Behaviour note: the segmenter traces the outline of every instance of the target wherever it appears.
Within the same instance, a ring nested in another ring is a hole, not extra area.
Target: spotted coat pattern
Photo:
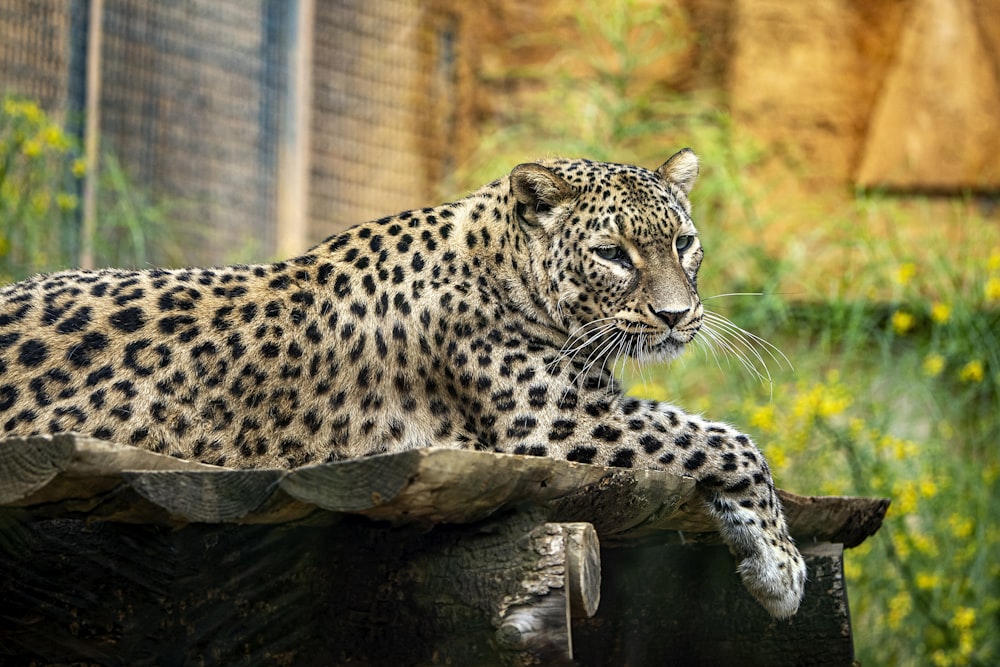
[[[791,616],[799,605],[806,573],[789,535],[765,460],[748,438],[727,425],[708,421],[667,404],[625,397],[608,369],[622,353],[643,360],[669,359],[696,335],[703,318],[695,281],[703,253],[686,199],[699,169],[696,156],[685,148],[657,170],[572,159],[525,164],[460,201],[365,223],[322,242],[300,257],[268,265],[241,265],[207,269],[69,271],[40,276],[0,289],[0,434],[21,435],[74,431],[179,457],[235,467],[290,467],[434,445],[552,457],[601,465],[660,469],[694,477],[735,556],[747,588],[776,616]]]

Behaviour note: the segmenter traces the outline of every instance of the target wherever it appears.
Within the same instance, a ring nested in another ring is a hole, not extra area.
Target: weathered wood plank
[[[504,508],[524,503],[545,504],[554,522],[591,522],[606,543],[680,531],[676,540],[715,541],[715,526],[705,511],[692,479],[654,471],[605,468],[543,458],[439,448],[431,448],[285,471],[265,470],[229,470],[186,461],[66,433],[58,436],[0,440],[0,505],[43,508],[46,516],[89,512],[92,518],[122,521],[182,523],[188,521],[282,522],[304,516],[317,508],[400,522],[412,521],[461,523],[479,520]],[[879,528],[889,502],[883,499],[802,496],[780,491],[792,534],[801,541],[832,541],[854,546]]]
[[[394,454],[302,468],[292,471],[282,480],[281,487],[292,496],[331,511],[360,513],[370,517],[397,521],[468,522],[487,516],[501,507],[528,501],[546,502],[577,493],[586,488],[597,494],[607,491],[610,500],[623,494],[629,495],[627,509],[619,503],[618,529],[636,524],[661,511],[666,498],[671,508],[681,499],[693,495],[694,480],[660,473],[605,468],[543,458],[441,448],[427,448]],[[613,483],[615,479],[626,480],[620,484]]]
[[[166,510],[170,515],[189,522],[217,523],[235,521],[253,512],[267,503],[281,481],[282,473],[276,470],[243,471],[237,470],[222,470],[218,471],[183,471],[123,472],[123,479],[144,498]]]

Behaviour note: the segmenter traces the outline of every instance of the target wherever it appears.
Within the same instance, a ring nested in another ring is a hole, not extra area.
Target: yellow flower
[[[936,496],[938,489],[937,484],[931,479],[922,479],[919,484],[919,491],[921,496],[925,498],[930,498]]]
[[[774,404],[769,404],[755,409],[752,413],[749,420],[750,425],[758,429],[764,433],[773,433],[777,431],[777,423]]]
[[[42,151],[42,144],[36,138],[23,143],[22,151],[25,157],[32,158],[39,156]]]
[[[907,262],[900,265],[897,269],[894,278],[897,284],[901,286],[905,286],[912,280],[916,273],[916,267],[914,263],[911,262]]]
[[[894,331],[899,335],[904,335],[910,330],[911,330],[915,323],[915,319],[913,315],[904,311],[896,311],[892,316],[891,321]]]
[[[86,161],[84,158],[78,158],[73,161],[71,168],[72,173],[75,177],[80,178],[85,175],[87,170]]]
[[[20,106],[20,112],[27,121],[32,124],[36,124],[42,121],[44,117],[44,113],[36,103],[31,101],[25,101]]]
[[[61,129],[56,125],[50,123],[41,134],[43,142],[53,149],[59,152],[65,152],[70,148],[70,144],[69,140]]]
[[[918,504],[919,495],[916,485],[911,482],[906,482],[894,489],[895,501],[892,506],[896,508],[896,513],[902,515],[908,515],[914,513]]]
[[[946,324],[951,319],[951,307],[949,304],[938,302],[932,304],[930,311],[930,316],[933,321],[938,324]]]
[[[956,513],[949,515],[948,521],[949,527],[953,536],[959,539],[964,539],[968,538],[972,535],[974,528],[974,524],[972,520],[967,517],[964,517]]]
[[[991,254],[988,260],[987,267],[990,272],[992,272],[1000,270],[1000,251],[994,250]]]
[[[934,667],[951,667],[953,662],[950,656],[942,648],[934,651],[931,657]]]
[[[973,382],[978,383],[982,381],[985,375],[982,360],[974,359],[965,364],[959,371],[959,379],[964,382]]]
[[[945,359],[941,354],[931,353],[923,360],[923,373],[929,377],[936,377],[942,372],[945,366]]]
[[[59,193],[56,197],[56,203],[60,210],[65,211],[72,211],[77,207],[78,199],[75,195],[68,193]]]
[[[779,472],[784,470],[788,463],[788,457],[785,451],[784,447],[780,446],[780,443],[774,443],[776,444],[767,448],[767,459],[773,471]]]
[[[901,591],[890,600],[888,622],[891,629],[899,629],[906,618],[909,614],[912,608],[912,600],[908,591]]]
[[[912,538],[914,548],[921,553],[932,558],[937,558],[938,552],[937,541],[931,536],[921,533],[915,533]]]
[[[963,630],[967,630],[971,628],[975,625],[976,617],[976,610],[968,607],[959,607],[956,611],[951,622],[956,629]]]
[[[941,576],[936,573],[921,572],[916,575],[916,584],[919,589],[924,590],[931,590],[938,587],[941,582]]]
[[[994,277],[990,277],[987,281],[984,287],[984,296],[987,303],[991,303],[1000,301],[1000,278]]]

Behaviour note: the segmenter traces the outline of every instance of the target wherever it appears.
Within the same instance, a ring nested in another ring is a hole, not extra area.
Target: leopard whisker
[[[763,372],[754,364],[752,359],[739,347],[719,332],[702,328],[706,336],[702,339],[710,348],[720,369],[722,368],[720,359],[716,353],[716,349],[721,350],[727,358],[735,358],[748,373],[755,376],[762,382],[771,382],[771,376],[765,364]]]
[[[767,364],[757,350],[762,350],[774,361],[780,365],[787,365],[792,371],[794,368],[791,362],[779,348],[761,337],[740,327],[722,315],[705,309],[706,320],[724,329],[748,349],[753,350],[755,355],[762,364]]]
[[[578,354],[591,346],[608,332],[616,327],[613,322],[600,324],[602,320],[598,320],[584,325],[576,330],[562,347],[555,359],[544,367],[548,369],[566,361],[571,365]],[[571,346],[568,342],[577,339],[581,339],[585,336],[589,336],[582,342],[575,346]],[[592,328],[597,323],[596,331],[586,331],[588,328]]]
[[[585,377],[589,375],[590,371],[597,362],[603,360],[601,374],[603,375],[610,351],[617,345],[620,338],[624,333],[619,330],[618,334],[614,336],[608,341],[604,342],[587,357],[582,368],[573,379],[573,385],[579,380],[581,375]]]

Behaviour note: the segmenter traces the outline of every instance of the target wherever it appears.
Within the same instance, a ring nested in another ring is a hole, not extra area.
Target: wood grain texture
[[[440,448],[431,448],[301,468],[296,470],[230,470],[186,461],[76,435],[66,434],[46,437],[0,440],[0,506],[33,507],[49,516],[89,514],[92,519],[179,524],[190,522],[280,523],[318,511],[356,514],[397,523],[465,523],[480,520],[502,510],[527,503],[546,506],[551,520],[565,523],[580,521],[592,524],[603,541],[609,544],[675,532],[677,541],[717,541],[714,523],[705,511],[692,479],[655,471],[606,468],[536,457]],[[801,496],[780,491],[791,531],[800,542],[826,541],[855,546],[878,529],[889,503],[885,499]]]

